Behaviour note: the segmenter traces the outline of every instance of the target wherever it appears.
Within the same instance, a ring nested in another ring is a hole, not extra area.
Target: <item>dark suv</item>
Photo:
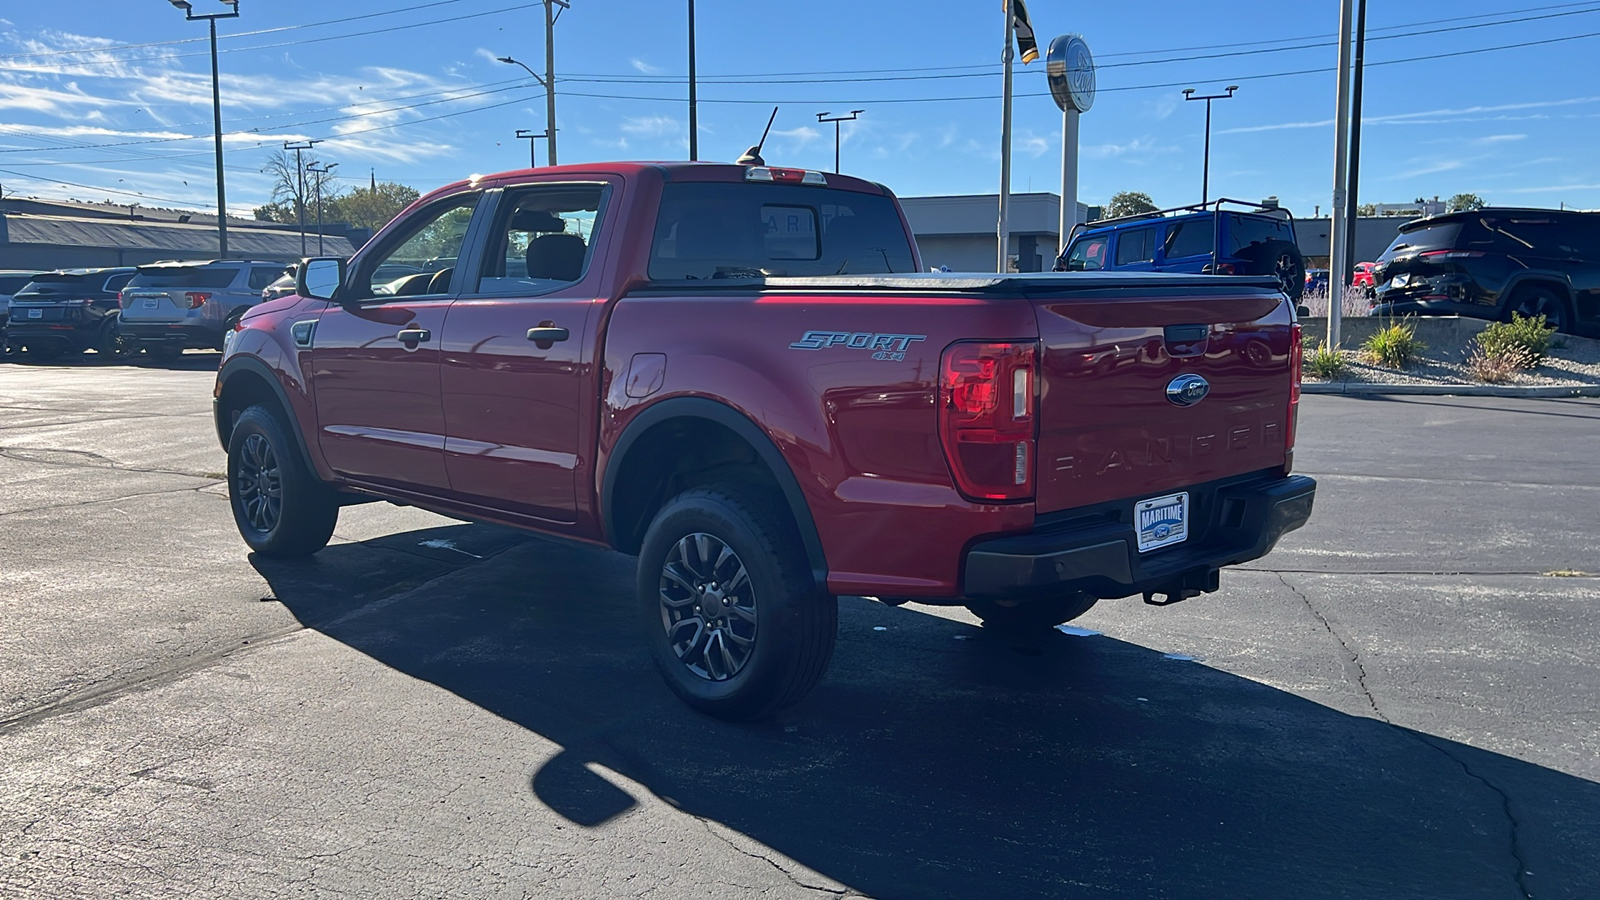
[[[1276,275],[1288,296],[1298,301],[1305,289],[1305,263],[1296,241],[1293,218],[1287,209],[1224,199],[1209,203],[1104,220],[1074,227],[1070,241],[1054,265],[1055,271],[1127,271],[1238,275]],[[1224,203],[1244,209],[1222,209]]]
[[[137,346],[124,339],[118,328],[118,294],[136,272],[134,268],[106,268],[65,270],[38,275],[13,297],[6,332],[6,341],[10,348],[25,349],[36,358],[53,359],[92,348],[108,356],[123,358],[137,353]]]
[[[1420,219],[1406,224],[1377,262],[1372,314],[1457,315],[1508,321],[1514,312],[1527,316],[1545,316],[1547,323],[1565,332],[1600,336],[1600,214],[1536,209],[1487,208]]]

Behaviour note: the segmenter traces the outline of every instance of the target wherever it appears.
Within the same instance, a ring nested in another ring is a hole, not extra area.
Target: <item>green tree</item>
[[[1131,191],[1123,191],[1113,195],[1105,206],[1103,212],[1104,218],[1111,218],[1155,212],[1158,208],[1149,195],[1143,192]]]
[[[1468,211],[1473,211],[1484,208],[1487,204],[1481,197],[1472,193],[1460,193],[1451,197],[1447,202],[1447,211],[1451,212]]]
[[[1357,208],[1357,215],[1360,217],[1371,217],[1376,216],[1376,206],[1372,203],[1361,204]]]
[[[324,220],[347,222],[358,227],[369,228],[375,231],[388,224],[391,220],[420,196],[416,189],[394,182],[378,182],[375,187],[360,187],[332,199],[330,216],[329,201],[325,198]]]
[[[294,223],[296,219],[293,206],[286,202],[275,202],[254,208],[254,218],[259,221],[277,223]]]

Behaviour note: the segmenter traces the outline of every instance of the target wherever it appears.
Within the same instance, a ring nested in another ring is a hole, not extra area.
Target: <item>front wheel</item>
[[[831,660],[837,629],[837,598],[818,589],[812,576],[795,525],[777,500],[751,488],[733,486],[690,489],[667,502],[649,527],[640,552],[637,589],[639,610],[650,655],[671,689],[689,705],[712,716],[733,720],[756,720],[799,701],[818,683]]]
[[[1569,322],[1565,303],[1553,292],[1540,286],[1520,289],[1512,298],[1507,316],[1509,322],[1511,312],[1527,318],[1545,317],[1545,325],[1556,329],[1559,333],[1567,331]]]
[[[227,469],[230,502],[238,530],[251,549],[266,556],[287,558],[307,556],[322,549],[330,541],[338,516],[339,506],[336,495],[310,471],[276,415],[264,406],[252,406],[241,415],[230,436]]]
[[[1082,615],[1095,605],[1097,598],[1081,594],[1068,594],[1060,596],[1008,603],[992,600],[969,600],[966,605],[969,611],[981,619],[986,627],[1008,630],[1043,630],[1068,622]]]

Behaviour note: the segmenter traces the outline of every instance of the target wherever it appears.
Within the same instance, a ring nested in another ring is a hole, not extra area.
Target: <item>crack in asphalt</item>
[[[1285,588],[1297,597],[1341,648],[1346,656],[1344,667],[1348,676],[1356,684],[1376,717],[1394,730],[1419,742],[1442,755],[1458,766],[1466,776],[1476,781],[1499,797],[1502,812],[1508,823],[1510,844],[1509,852],[1515,865],[1514,881],[1525,900],[1531,900],[1533,895],[1526,881],[1527,865],[1523,855],[1520,836],[1521,823],[1513,811],[1510,794],[1485,776],[1473,771],[1470,766],[1436,738],[1396,724],[1381,710],[1367,683],[1367,672],[1359,654],[1333,625],[1330,620],[1315,607],[1305,593],[1290,583],[1282,572],[1277,572],[1278,578]]]
[[[82,468],[146,474],[160,474],[184,477],[191,477],[217,481],[208,474],[124,465],[94,452],[62,448],[32,447],[10,447],[0,446],[0,457],[22,462],[65,468]],[[59,454],[87,459],[91,462],[76,462],[45,457],[44,454]]]
[[[224,481],[208,480],[206,484],[196,486],[175,488],[141,492],[110,498],[82,500],[0,512],[0,517],[6,517],[46,511],[115,503],[137,498],[190,492],[199,493]]]
[[[1291,574],[1366,576],[1406,576],[1451,577],[1520,576],[1554,577],[1548,575],[1549,570],[1504,570],[1482,571],[1446,570],[1412,571],[1400,570],[1369,570],[1299,569],[1277,569],[1243,566],[1233,566],[1231,570],[1281,575]],[[1570,579],[1600,578],[1600,574],[1583,573],[1575,575],[1564,575],[1559,577]]]
[[[716,827],[719,823],[704,817],[691,815],[691,818],[701,823],[707,833],[742,855],[765,862],[782,875],[791,883],[804,890],[820,892],[837,897],[861,896],[848,888],[836,889],[803,881],[794,873],[785,868],[775,860],[764,854],[751,852],[738,845],[726,835],[720,833]]]

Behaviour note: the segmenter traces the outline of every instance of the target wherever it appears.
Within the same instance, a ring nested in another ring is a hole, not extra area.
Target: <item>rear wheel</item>
[[[716,717],[734,720],[758,719],[799,701],[818,683],[831,660],[837,628],[837,598],[816,588],[794,524],[777,500],[747,486],[693,488],[668,501],[648,528],[639,556],[638,605],[651,657],[672,690],[690,706]]]
[[[265,406],[252,406],[241,415],[230,436],[227,469],[230,503],[239,532],[251,549],[264,555],[285,558],[311,555],[324,547],[332,536],[340,507],[336,495],[309,470],[278,417]]]
[[[119,361],[131,359],[139,354],[140,348],[138,339],[123,332],[117,321],[113,318],[102,327],[96,346],[97,352],[108,359]]]
[[[1511,299],[1505,319],[1510,320],[1512,312],[1530,318],[1545,316],[1545,324],[1561,332],[1567,331],[1570,323],[1565,302],[1550,289],[1532,286],[1518,289]]]
[[[966,605],[968,610],[981,619],[986,627],[1010,630],[1042,630],[1066,623],[1082,615],[1095,605],[1097,598],[1081,594],[1069,594],[1060,596],[1008,603],[992,600],[969,600]]]

